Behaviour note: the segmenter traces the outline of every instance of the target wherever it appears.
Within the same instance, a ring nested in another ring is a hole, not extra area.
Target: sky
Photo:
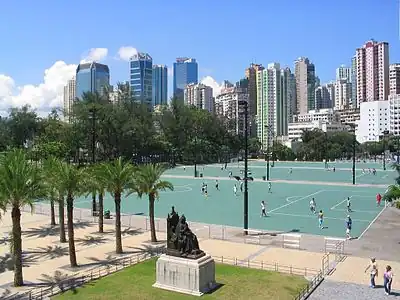
[[[210,0],[196,1],[174,0],[120,0],[115,3],[103,0],[67,0],[50,1],[13,0],[2,2],[0,17],[0,81],[0,111],[11,107],[29,104],[41,112],[47,112],[53,107],[61,106],[63,87],[74,74],[77,66],[81,61],[95,60],[110,65],[111,84],[129,79],[129,57],[137,51],[150,53],[155,64],[166,64],[169,68],[169,95],[172,88],[172,65],[177,56],[195,57],[199,65],[199,78],[214,88],[217,94],[223,80],[235,82],[244,76],[244,70],[251,62],[265,64],[277,62],[292,69],[296,58],[306,55],[315,65],[317,74],[323,83],[335,79],[335,69],[344,63],[349,66],[356,49],[370,39],[389,42],[390,63],[400,62],[399,0],[337,0],[333,1],[301,0],[252,0],[248,1],[230,0]]]

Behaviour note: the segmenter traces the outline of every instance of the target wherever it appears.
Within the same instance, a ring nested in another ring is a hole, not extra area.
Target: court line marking
[[[316,215],[301,215],[297,214],[281,213],[275,213],[267,212],[267,214],[278,215],[290,216],[295,217],[311,218],[318,219]],[[345,221],[347,219],[345,218],[341,218],[329,217],[325,217],[324,215],[324,219],[337,220]],[[352,219],[353,221],[362,222],[370,222],[370,220],[358,219]]]
[[[278,207],[273,209],[268,212],[271,213],[275,211],[279,210],[290,205],[305,199],[318,194],[323,192],[326,190],[320,190],[316,192],[305,196],[293,201]]]
[[[388,174],[385,175],[381,177],[383,179],[389,176],[388,175]]]
[[[378,212],[376,211],[359,210],[351,210],[351,213],[357,213],[355,212],[363,213],[375,214],[374,215]],[[342,211],[347,212],[347,209],[333,209],[336,211]]]
[[[333,210],[340,205],[346,201],[348,200],[346,199],[345,199],[341,201],[335,205],[330,208],[332,210]],[[350,197],[351,199],[351,196]]]
[[[290,196],[286,198],[286,202],[290,203],[294,202],[289,200],[290,199],[291,199],[300,197],[302,197],[297,195],[295,196]]]
[[[379,217],[385,210],[386,208],[386,204],[385,206],[376,216],[365,229],[358,237],[357,239],[359,240],[372,225]]]

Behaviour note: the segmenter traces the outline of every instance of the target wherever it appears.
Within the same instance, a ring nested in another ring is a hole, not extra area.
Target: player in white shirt
[[[237,196],[237,188],[236,184],[234,184],[233,189],[234,195]]]
[[[351,208],[351,204],[350,197],[348,197],[347,200],[347,206],[346,204],[347,208],[347,210],[350,214],[351,210],[352,212]]]
[[[271,182],[268,182],[268,192],[271,193],[271,190],[272,186]]]
[[[314,198],[313,197],[310,201],[310,209],[313,214],[317,213],[316,212],[316,203]]]
[[[261,201],[261,217],[265,217],[267,216],[266,213],[266,206],[265,201]]]

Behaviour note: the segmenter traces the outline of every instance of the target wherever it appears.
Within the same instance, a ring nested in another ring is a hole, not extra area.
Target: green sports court
[[[346,207],[346,198],[351,197],[352,209],[351,216],[353,220],[352,237],[360,237],[384,208],[377,207],[375,200],[376,194],[385,192],[383,185],[390,184],[396,174],[391,170],[384,171],[375,166],[378,171],[377,175],[366,174],[357,178],[359,183],[369,183],[370,186],[353,186],[348,184],[351,180],[351,164],[345,163],[336,164],[336,172],[326,171],[321,163],[284,163],[276,162],[271,171],[271,180],[278,179],[294,181],[272,182],[272,193],[268,192],[267,182],[259,180],[249,182],[249,225],[250,229],[266,230],[278,233],[293,232],[338,237],[345,237],[345,220],[348,214]],[[243,195],[239,189],[236,197],[233,190],[234,183],[238,184],[236,180],[227,178],[230,170],[234,175],[241,176],[243,165],[231,162],[226,169],[221,170],[221,165],[198,166],[198,170],[203,174],[204,178],[193,178],[194,168],[181,166],[167,171],[163,179],[170,181],[175,187],[175,191],[168,191],[160,193],[160,199],[156,204],[155,216],[159,218],[165,218],[173,205],[180,214],[184,213],[188,220],[198,222],[239,227],[243,227]],[[148,201],[146,196],[139,200],[135,194],[123,199],[122,204],[122,212],[127,214],[148,215]],[[309,203],[314,196],[318,210],[322,209],[325,215],[324,228],[319,230],[317,216],[310,212]],[[259,179],[265,174],[265,162],[251,162],[249,166],[253,177]],[[80,198],[75,200],[75,206],[81,208],[91,208],[91,199]],[[114,212],[114,204],[111,195],[106,195],[104,207]],[[260,217],[261,208],[260,203],[263,199],[266,202],[268,217]],[[203,182],[208,184],[208,198],[201,193],[201,187]],[[219,178],[219,192],[215,187],[215,177]],[[296,180],[311,181],[305,184],[299,184]],[[288,168],[294,168],[288,180]],[[357,175],[361,175],[362,170],[357,169]],[[374,168],[374,166],[367,166],[364,168]],[[336,185],[328,184],[336,181]],[[348,183],[341,186],[340,182]]]

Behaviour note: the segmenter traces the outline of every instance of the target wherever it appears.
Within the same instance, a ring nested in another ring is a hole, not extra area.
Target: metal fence
[[[311,294],[318,286],[324,279],[324,276],[322,272],[319,272],[318,274],[314,276],[312,280],[308,283],[306,287],[299,292],[299,293],[295,298],[295,300],[303,300],[308,298]]]

